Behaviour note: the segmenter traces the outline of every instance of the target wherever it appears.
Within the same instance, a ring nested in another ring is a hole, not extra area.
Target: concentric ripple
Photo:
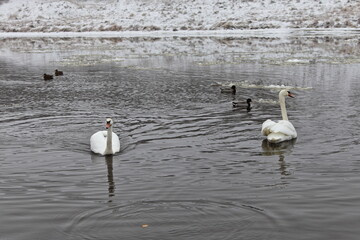
[[[73,217],[64,231],[67,235],[69,239],[120,239],[160,239],[247,239],[251,238],[258,239],[265,239],[274,237],[275,221],[263,210],[255,207],[235,204],[201,200],[187,200],[177,201],[140,201],[127,204],[102,207],[89,210],[81,213]]]

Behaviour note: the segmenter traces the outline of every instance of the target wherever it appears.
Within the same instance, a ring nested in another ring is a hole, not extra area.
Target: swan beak
[[[295,95],[289,92],[288,95],[289,97],[294,98],[295,98]]]
[[[106,123],[106,129],[110,128],[111,124],[110,123]]]

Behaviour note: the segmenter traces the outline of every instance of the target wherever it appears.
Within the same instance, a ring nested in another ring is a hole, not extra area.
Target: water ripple
[[[91,209],[73,216],[63,230],[70,239],[83,238],[89,238],[116,239],[120,234],[123,238],[130,239],[170,239],[174,238],[195,239],[242,239],[247,238],[268,239],[272,239],[277,236],[275,230],[276,224],[273,218],[262,209],[251,205],[239,205],[235,203],[227,202],[218,202],[203,200],[156,200],[152,201],[145,201],[131,202],[120,205],[110,204],[110,206]]]

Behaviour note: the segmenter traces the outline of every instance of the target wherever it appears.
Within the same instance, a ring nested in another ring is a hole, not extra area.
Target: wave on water
[[[311,87],[305,87],[295,86],[280,84],[281,85],[273,84],[266,85],[262,84],[257,84],[249,83],[245,81],[241,82],[225,82],[227,83],[216,82],[212,83],[211,86],[228,87],[234,85],[241,88],[245,88],[252,89],[250,88],[265,89],[286,89],[305,90],[310,90],[313,88]]]

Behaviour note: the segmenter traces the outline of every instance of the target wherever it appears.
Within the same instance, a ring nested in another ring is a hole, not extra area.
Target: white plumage
[[[95,153],[97,153],[103,155],[110,155],[115,154],[115,153],[120,151],[120,141],[118,135],[113,132],[112,131],[112,127],[113,123],[112,119],[108,118],[107,120],[106,118],[106,125],[107,131],[99,131],[93,134],[90,139],[90,144],[91,150]]]
[[[294,127],[290,121],[286,120],[281,120],[277,122],[271,121],[273,120],[268,119],[263,123],[262,128],[262,134],[267,137],[268,141],[274,143],[290,140],[297,137],[297,133]]]
[[[262,125],[262,129],[261,131],[264,136],[267,136],[267,139],[269,142],[276,143],[293,139],[297,137],[297,133],[294,127],[290,121],[288,119],[285,103],[285,96],[294,97],[290,92],[286,90],[282,90],[279,94],[279,99],[282,116],[283,120],[276,122],[269,119],[265,121]]]

